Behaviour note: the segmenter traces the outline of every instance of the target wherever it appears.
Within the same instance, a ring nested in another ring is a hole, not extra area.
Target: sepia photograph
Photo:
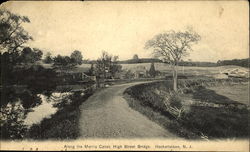
[[[140,150],[183,151],[249,151],[249,70],[249,3],[245,1],[183,1],[178,1],[8,1],[0,5],[0,54],[1,72],[0,95],[1,99],[0,116],[0,127],[1,133],[0,150],[97,150],[106,151],[123,150],[136,151]]]

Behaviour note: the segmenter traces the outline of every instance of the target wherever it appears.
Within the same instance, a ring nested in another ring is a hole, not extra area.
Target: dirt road
[[[101,90],[93,95],[85,102],[81,106],[80,128],[81,138],[133,138],[150,137],[157,138],[162,137],[175,138],[175,136],[163,128],[140,113],[134,110],[129,107],[126,101],[123,97],[123,93],[125,89],[136,84],[142,83],[141,81],[136,83],[131,83],[119,85],[111,86],[109,88]]]

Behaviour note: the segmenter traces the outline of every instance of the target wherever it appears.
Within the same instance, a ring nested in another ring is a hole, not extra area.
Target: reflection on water
[[[33,125],[31,124],[36,124],[40,122],[42,119],[47,118],[49,117],[57,111],[57,108],[53,107],[52,103],[44,102],[43,100],[42,104],[32,109],[33,111],[28,113],[26,118],[24,122],[24,124],[28,125],[29,126]]]
[[[72,94],[71,92],[66,92],[62,93],[58,92],[54,92],[50,97],[48,97],[42,94],[38,94],[42,101],[41,105],[40,105],[36,107],[32,108],[32,111],[28,113],[26,119],[24,120],[24,124],[30,126],[34,124],[37,124],[41,122],[44,118],[48,118],[53,114],[57,112],[58,108],[54,106],[53,105],[62,101],[62,99],[67,97],[68,96]]]
[[[17,139],[24,138],[27,134],[30,127],[36,124],[39,125],[44,118],[49,118],[58,111],[63,109],[64,107],[69,105],[75,101],[78,102],[78,97],[84,96],[86,94],[92,93],[95,89],[95,85],[89,84],[81,85],[62,86],[56,89],[58,91],[51,93],[46,92],[43,94],[38,94],[33,92],[26,88],[17,90],[19,89],[12,87],[3,90],[0,88],[1,103],[0,112],[0,123],[1,137],[4,139]]]

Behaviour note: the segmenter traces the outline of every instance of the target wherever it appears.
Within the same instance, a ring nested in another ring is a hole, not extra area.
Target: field
[[[210,67],[204,67],[186,66],[180,66],[178,67],[179,73],[184,74],[202,75],[211,75],[218,74],[222,71],[226,70],[227,69],[233,69],[237,68],[247,70],[249,69],[243,67],[231,65],[230,66],[226,66]],[[137,67],[138,66],[144,66],[148,70],[150,69],[151,63],[139,63],[137,64],[121,64],[123,68],[123,69],[130,70]],[[170,66],[166,64],[162,63],[155,63],[155,69],[162,72],[171,73],[172,70]]]
[[[208,76],[218,74],[222,71],[226,70],[233,69],[237,68],[245,70],[250,70],[248,69],[243,67],[231,65],[227,66],[209,67],[204,67],[186,66],[179,66],[178,69],[180,74],[184,74],[201,75],[206,75]],[[151,63],[137,63],[135,64],[121,64],[122,66],[122,70],[130,70],[134,69],[138,67],[144,67],[148,70],[150,69]],[[162,63],[155,63],[155,69],[159,71],[167,73],[171,73],[172,71],[171,67],[169,65]],[[83,65],[78,65],[76,69],[73,70],[81,72],[86,72],[91,66],[91,64],[81,64]],[[48,64],[43,64],[44,67],[50,68],[52,66]]]

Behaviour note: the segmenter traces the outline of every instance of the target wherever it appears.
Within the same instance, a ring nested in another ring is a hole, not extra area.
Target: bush
[[[1,135],[1,139],[20,139],[24,138],[27,130],[27,126],[24,125],[24,116],[25,110],[21,105],[20,103],[10,103],[5,106],[6,107],[1,107],[0,115],[1,115],[0,125]]]
[[[174,93],[173,92],[170,96],[169,103],[170,101],[170,106],[173,107],[180,108],[178,109],[182,108],[182,100],[179,96],[178,94]]]

